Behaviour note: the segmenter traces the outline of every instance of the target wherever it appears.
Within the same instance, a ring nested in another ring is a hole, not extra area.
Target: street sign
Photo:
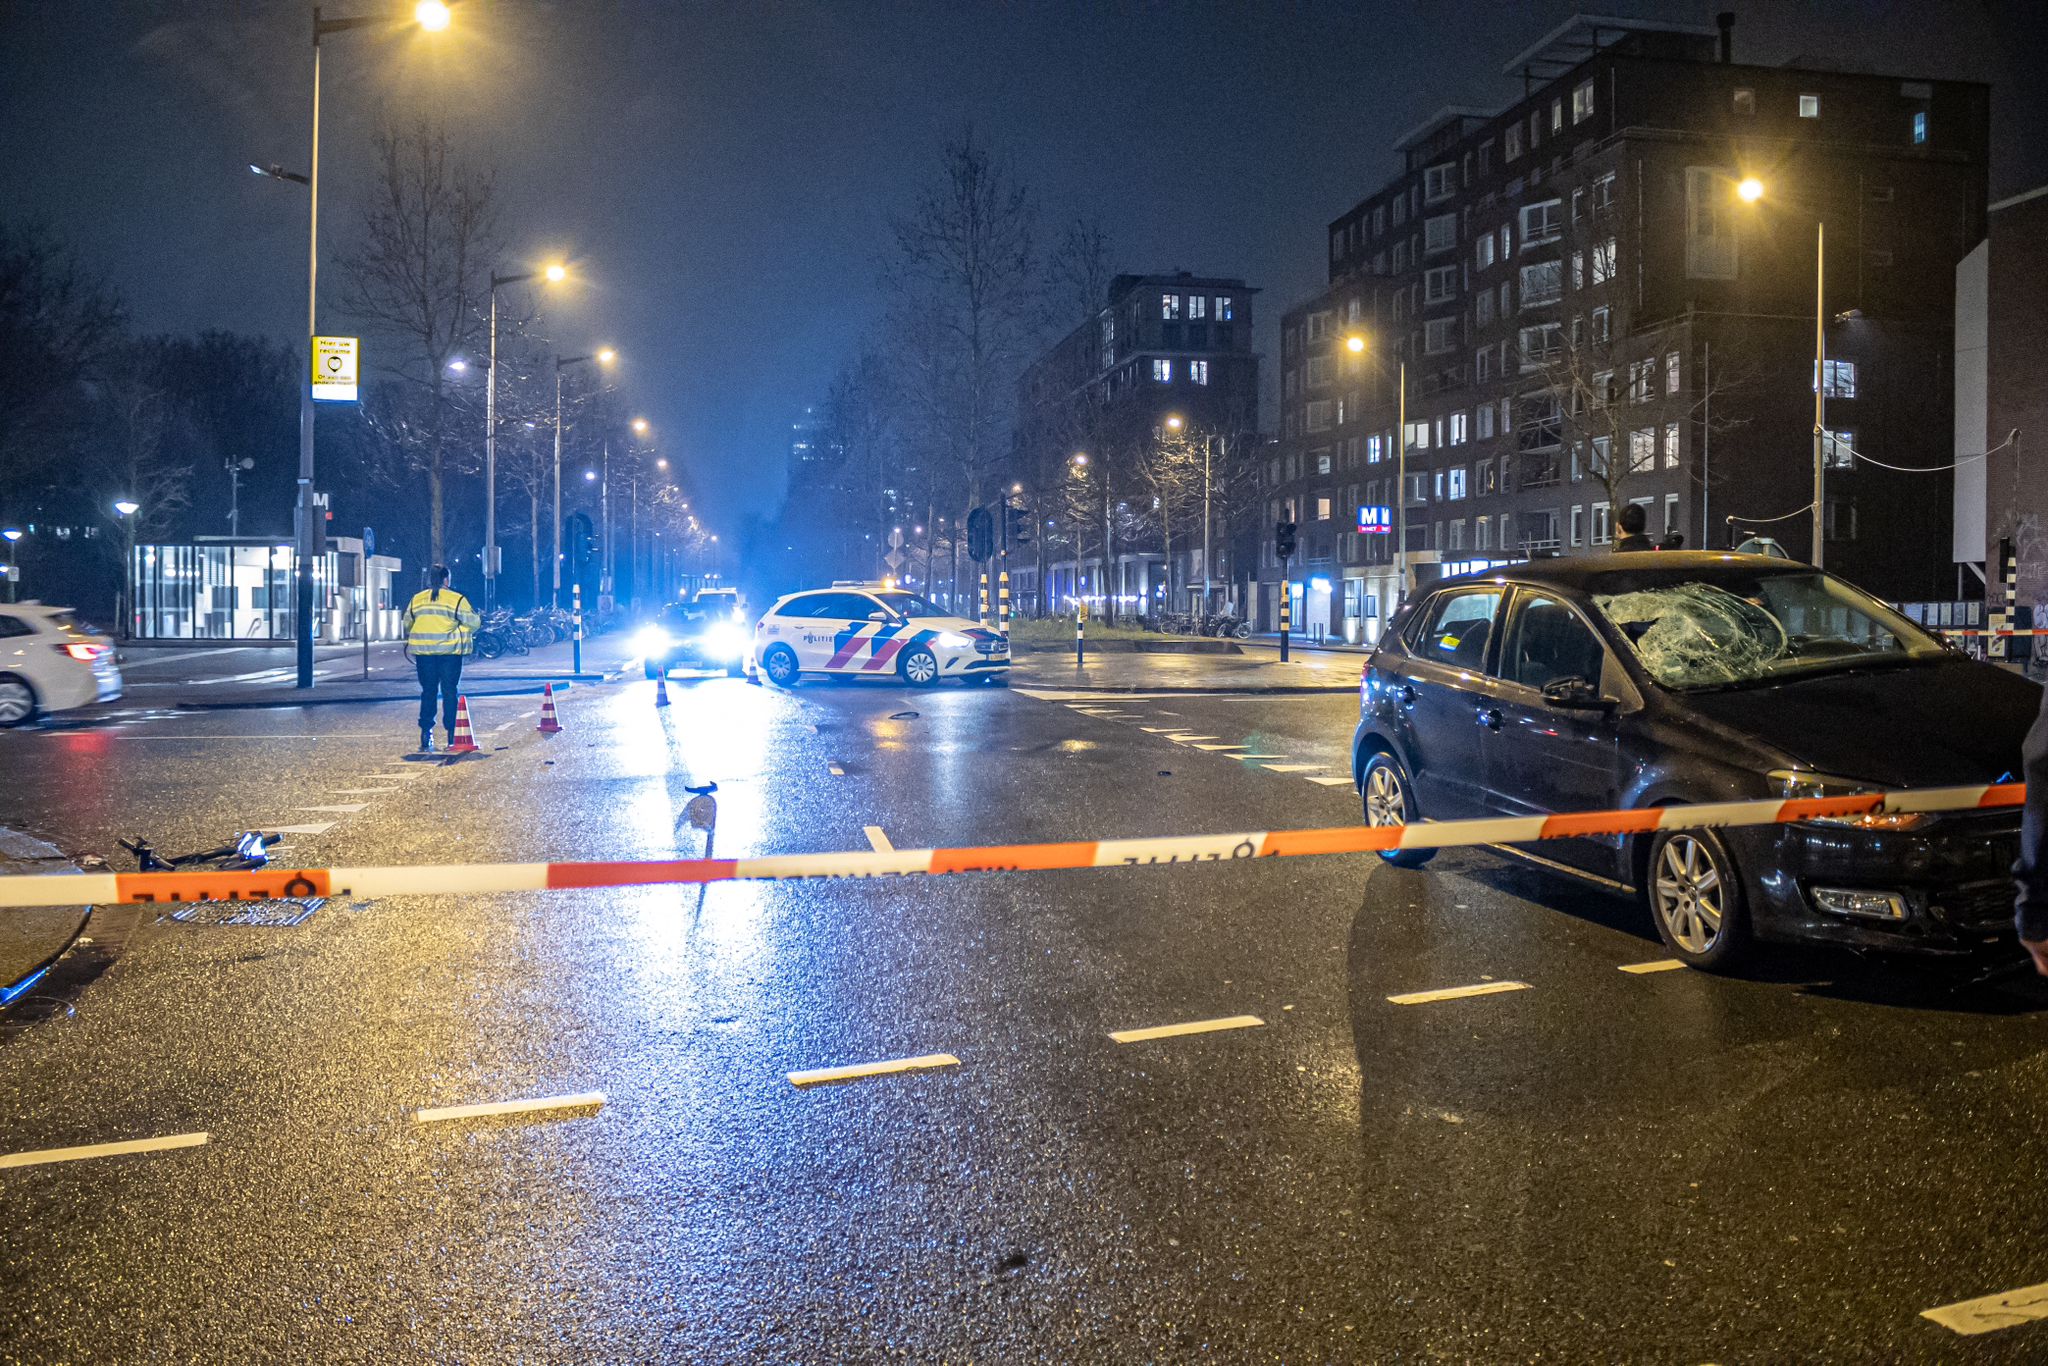
[[[905,542],[902,530],[898,527],[893,529],[888,539],[888,543],[892,550],[900,550]]]
[[[905,561],[905,557],[896,550],[892,550],[883,557],[883,561],[888,570],[893,574],[901,568]]]
[[[359,339],[352,337],[316,337],[311,338],[312,398],[322,401],[356,401],[358,397],[359,359]]]
[[[1391,534],[1393,529],[1391,508],[1383,505],[1368,505],[1358,508],[1358,532],[1368,534]]]
[[[364,547],[364,553],[366,558],[375,554],[376,540],[374,529],[370,527],[364,527],[362,539]]]

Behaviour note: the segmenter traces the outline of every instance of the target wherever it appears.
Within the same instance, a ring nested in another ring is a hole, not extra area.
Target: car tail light
[[[75,660],[89,663],[109,652],[110,647],[85,643],[67,643],[53,647]]]

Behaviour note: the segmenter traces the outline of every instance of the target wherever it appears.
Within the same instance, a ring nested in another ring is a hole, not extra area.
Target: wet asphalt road
[[[0,1170],[0,1357],[10,1360],[748,1361],[2041,1360],[2048,1323],[1960,1338],[1919,1311],[2046,1281],[2043,993],[2022,982],[1970,988],[1950,973],[1817,954],[1741,980],[1617,969],[1665,957],[1632,905],[1477,851],[1410,873],[1351,858],[1097,872],[332,903],[293,928],[195,926],[106,911],[80,961],[0,1024],[0,1154],[204,1131],[205,1146]],[[1348,823],[1357,809],[1344,775],[1348,697],[1047,698],[985,690],[807,686],[790,694],[722,678],[680,683],[665,712],[642,681],[570,691],[561,736],[535,735],[531,697],[478,703],[479,756],[451,765],[406,762],[404,705],[190,714],[137,707],[94,727],[0,735],[0,821],[86,853],[139,830],[169,850],[210,844],[244,827],[333,823],[293,839],[289,863],[672,857],[703,852],[685,787],[717,781],[717,855],[867,848],[870,825],[899,847]],[[415,1109],[595,1091],[602,1109],[421,1125]],[[789,1071],[938,1053],[959,1066],[798,1090]],[[1110,1031],[1242,1015],[1264,1025],[1118,1045]],[[1404,1007],[1387,996],[1493,981],[1528,989]]]

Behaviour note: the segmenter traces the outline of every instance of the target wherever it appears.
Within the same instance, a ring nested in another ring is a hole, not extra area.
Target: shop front
[[[290,545],[252,539],[200,538],[190,543],[136,545],[129,568],[130,599],[135,605],[132,633],[135,639],[281,642],[296,639],[295,549]],[[318,605],[317,639],[335,641],[397,639],[402,605],[394,605],[395,580],[402,563],[394,557],[367,555],[360,540],[336,537],[313,563],[314,602]]]

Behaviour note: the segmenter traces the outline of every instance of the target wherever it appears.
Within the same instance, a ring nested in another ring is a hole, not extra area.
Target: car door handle
[[[1501,729],[1503,722],[1502,714],[1498,708],[1480,708],[1477,714],[1477,722],[1491,731],[1497,732]]]
[[[1412,707],[1417,699],[1417,690],[1410,684],[1403,683],[1397,686],[1394,690],[1395,699],[1404,707]]]

